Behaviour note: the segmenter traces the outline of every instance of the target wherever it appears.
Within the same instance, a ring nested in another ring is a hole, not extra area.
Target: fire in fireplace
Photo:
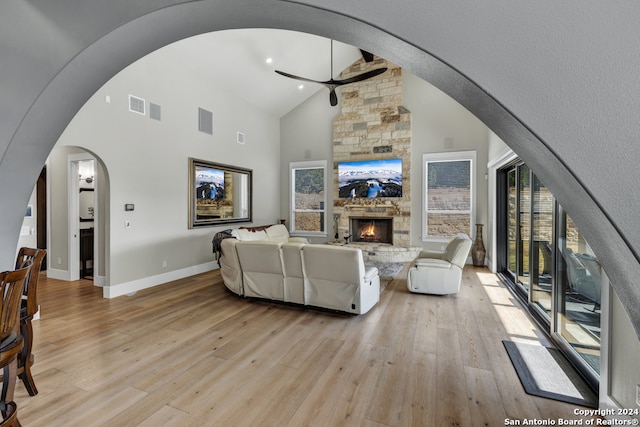
[[[351,238],[352,242],[386,243],[391,244],[393,243],[393,218],[382,218],[378,217],[374,218],[368,217],[351,217]]]

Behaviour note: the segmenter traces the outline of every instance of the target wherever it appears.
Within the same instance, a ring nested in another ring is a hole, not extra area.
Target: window
[[[423,154],[424,192],[423,231],[423,240],[431,240],[448,239],[460,232],[472,236],[472,228],[475,222],[475,169],[476,151],[471,151],[459,152]]]
[[[326,161],[313,161],[309,162],[298,162],[290,164],[291,187],[291,199],[290,232],[300,235],[326,235],[326,213],[325,209],[326,203]]]

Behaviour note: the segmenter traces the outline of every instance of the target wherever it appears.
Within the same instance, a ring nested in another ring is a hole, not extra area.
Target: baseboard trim
[[[63,270],[48,268],[46,271],[47,277],[59,280],[70,281],[70,275],[68,270]]]
[[[103,286],[103,298],[113,298],[124,295],[132,294],[138,291],[167,283],[172,281],[218,269],[219,267],[215,261],[207,262],[207,263],[176,270],[161,274],[115,285]]]

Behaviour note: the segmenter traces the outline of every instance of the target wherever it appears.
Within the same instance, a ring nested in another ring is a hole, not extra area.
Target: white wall
[[[192,157],[253,169],[253,220],[254,224],[271,223],[279,216],[280,195],[279,186],[280,173],[279,120],[270,114],[260,111],[230,94],[207,78],[188,72],[179,65],[164,62],[158,54],[151,54],[122,71],[98,90],[79,112],[60,138],[56,147],[73,146],[86,148],[102,161],[109,176],[109,211],[110,241],[108,283],[111,297],[121,293],[113,287],[130,291],[194,272],[193,267],[210,268],[214,267],[211,243],[213,233],[239,224],[188,230],[188,158]],[[55,206],[57,218],[66,218],[66,189],[57,187],[66,185],[66,179],[52,179],[52,191],[58,193],[60,201]],[[198,131],[198,106],[212,111],[214,116],[214,133],[210,135]],[[67,265],[64,236],[52,235],[51,260],[63,259],[61,266]],[[128,94],[146,99],[147,115],[143,116],[128,111]],[[149,101],[162,107],[161,121],[150,119],[148,115]],[[245,132],[246,142],[243,146],[236,143],[236,131]],[[66,222],[57,219],[52,229],[66,231]],[[133,212],[124,212],[124,203],[136,204]],[[125,221],[130,221],[132,227],[124,228]],[[166,259],[167,268],[161,267]]]
[[[287,225],[290,225],[290,192],[289,163],[294,162],[320,160],[327,160],[328,187],[327,192],[327,230],[329,239],[333,238],[333,222],[332,218],[333,194],[333,171],[333,122],[340,112],[340,106],[332,107],[329,103],[328,91],[323,87],[303,103],[281,118],[281,164],[280,187],[281,191],[280,218],[287,218]],[[310,241],[318,243],[328,240],[324,239],[311,237]]]
[[[431,153],[476,150],[476,223],[487,224],[487,181],[485,177],[487,169],[489,130],[481,121],[449,96],[425,81],[403,69],[403,104],[412,114],[412,126],[411,193],[412,206],[411,227],[411,245],[422,246],[428,250],[440,250],[441,243],[421,241],[422,230],[423,188],[422,182],[423,176],[422,155],[426,153]],[[486,227],[482,235],[487,236]],[[476,237],[471,235],[472,240]]]
[[[488,153],[489,162],[494,159],[500,158],[501,157],[511,150],[496,134],[489,130]]]
[[[496,196],[496,173],[497,167],[503,166],[503,162],[508,158],[512,159],[517,156],[496,134],[489,130],[488,153],[488,178],[487,182],[488,190],[488,200],[487,225],[485,229],[485,246],[487,250],[487,266],[494,272],[496,272],[496,244],[496,212],[495,208],[497,203]]]
[[[630,409],[637,408],[636,401],[636,385],[640,385],[640,372],[637,368],[640,364],[640,344],[635,336],[632,324],[615,291],[611,287],[610,311],[611,323],[610,328],[611,334],[609,338],[610,343],[609,356],[611,368],[608,373],[610,384],[609,388],[611,396],[621,408],[626,408]],[[640,419],[636,414],[635,419]]]

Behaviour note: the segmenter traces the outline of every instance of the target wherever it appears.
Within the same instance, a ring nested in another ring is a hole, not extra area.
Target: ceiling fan
[[[332,106],[336,106],[338,102],[337,96],[335,90],[337,87],[361,81],[374,77],[387,71],[387,67],[380,68],[365,72],[361,74],[345,79],[337,80],[333,78],[333,40],[331,40],[331,71],[330,80],[324,81],[320,81],[297,76],[282,71],[276,70],[274,71],[283,76],[294,79],[314,83],[318,83],[323,85],[329,89],[330,105]],[[366,62],[371,62],[373,56],[367,52],[361,51],[362,52]]]

